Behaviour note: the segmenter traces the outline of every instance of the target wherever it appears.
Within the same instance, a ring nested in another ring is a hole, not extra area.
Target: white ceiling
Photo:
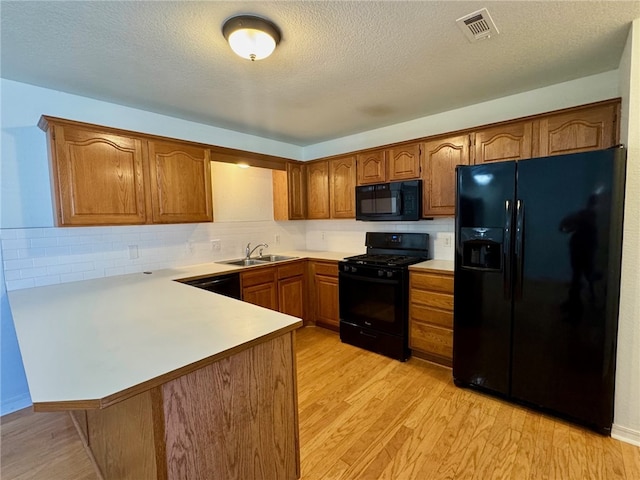
[[[640,1],[503,1],[499,2],[439,1],[287,1],[276,2],[96,1],[0,1],[1,34],[1,77],[300,145],[307,145],[618,68],[631,20],[640,17]],[[220,32],[224,20],[237,14],[254,14],[271,19],[282,30],[282,41],[270,58],[252,63],[233,54]],[[501,34],[472,45],[458,28],[454,20],[486,6]]]

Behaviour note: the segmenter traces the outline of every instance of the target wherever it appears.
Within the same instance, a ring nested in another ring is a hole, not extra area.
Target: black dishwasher
[[[233,273],[222,275],[210,276],[191,280],[181,281],[182,283],[202,289],[237,299],[241,299],[240,277],[239,273]]]

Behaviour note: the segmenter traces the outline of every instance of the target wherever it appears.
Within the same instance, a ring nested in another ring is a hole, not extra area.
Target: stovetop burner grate
[[[364,254],[346,258],[345,261],[365,265],[403,266],[421,262],[427,259],[422,257],[397,255],[375,254]]]

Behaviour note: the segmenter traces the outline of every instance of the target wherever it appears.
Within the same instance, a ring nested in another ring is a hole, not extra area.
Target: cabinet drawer
[[[435,291],[453,294],[453,276],[447,275],[441,275],[425,273],[419,273],[411,272],[410,283],[412,289],[435,290]]]
[[[452,330],[429,325],[412,319],[410,326],[410,348],[451,360],[453,349],[453,334]]]
[[[278,266],[278,279],[282,279],[300,275],[304,275],[305,267],[304,262],[300,261],[292,263],[288,263],[285,265]]]
[[[411,304],[410,309],[410,318],[445,328],[452,329],[453,327],[453,313],[449,311],[437,310],[417,304]]]
[[[338,266],[337,262],[335,263],[313,262],[313,270],[314,274],[318,275],[333,276],[338,277]]]
[[[451,294],[441,293],[430,291],[412,289],[410,293],[410,302],[413,304],[419,304],[424,306],[433,307],[449,311],[453,311],[453,295]]]
[[[242,272],[242,284],[243,288],[256,285],[267,283],[272,283],[276,281],[276,268],[260,268],[253,271]]]

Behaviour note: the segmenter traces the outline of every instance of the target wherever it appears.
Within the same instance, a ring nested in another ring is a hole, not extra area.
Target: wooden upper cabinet
[[[51,118],[42,117],[40,127],[48,133],[49,155],[51,163],[51,174],[57,226],[117,225],[128,224],[142,224],[146,223],[143,142],[137,138],[108,132],[97,131],[74,124],[56,123]]]
[[[331,218],[355,218],[355,197],[356,175],[356,160],[355,156],[350,156],[333,159],[329,162],[330,192],[330,200]]]
[[[327,160],[310,162],[307,166],[307,219],[326,219],[330,218],[329,184],[329,164]]]
[[[386,181],[386,150],[382,149],[378,150],[367,151],[357,155],[357,181],[358,185],[381,183]]]
[[[502,125],[475,131],[474,136],[474,149],[475,156],[474,163],[478,164],[502,161],[527,159],[532,157],[532,121],[526,121],[507,124]]]
[[[307,212],[307,195],[306,184],[307,180],[306,175],[306,164],[290,162],[287,165],[288,202],[288,216],[290,220],[302,220],[306,218]]]
[[[592,106],[563,113],[547,115],[539,120],[539,145],[538,156],[551,156],[609,148],[619,143],[619,126],[617,125],[619,102],[602,105]]]
[[[420,143],[414,143],[410,144],[405,144],[393,147],[387,150],[388,168],[388,181],[397,181],[411,179],[416,179],[420,177],[420,168],[421,162],[420,147]]]
[[[213,221],[210,168],[210,157],[209,150],[205,148],[180,142],[148,141],[150,186],[152,217],[154,223],[175,223],[208,222]]]
[[[424,157],[425,169],[423,173],[424,182],[423,189],[423,217],[440,216],[453,216],[455,212],[456,184],[456,174],[455,169],[457,165],[469,165],[469,134],[454,137],[444,138],[424,143]]]

